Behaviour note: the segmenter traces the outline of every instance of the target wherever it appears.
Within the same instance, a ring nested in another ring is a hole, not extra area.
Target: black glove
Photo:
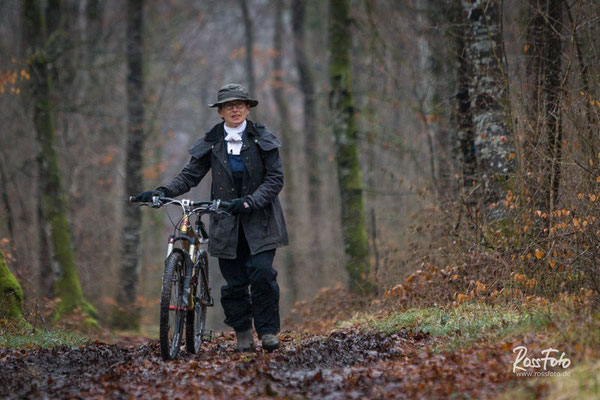
[[[253,209],[252,204],[248,197],[238,198],[231,201],[231,203],[227,209],[227,211],[234,215],[241,214],[248,214],[252,213]]]
[[[152,197],[157,196],[165,197],[165,193],[163,191],[159,190],[149,190],[151,191],[146,191],[141,193],[137,195],[133,198],[133,201],[150,202],[152,201]]]

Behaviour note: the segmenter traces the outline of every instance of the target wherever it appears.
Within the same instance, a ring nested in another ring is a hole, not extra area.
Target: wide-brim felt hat
[[[247,102],[251,107],[255,107],[258,103],[258,101],[250,97],[247,90],[243,85],[235,83],[231,83],[224,86],[219,89],[217,93],[217,100],[215,103],[209,104],[209,107],[213,108],[230,101],[241,100]]]

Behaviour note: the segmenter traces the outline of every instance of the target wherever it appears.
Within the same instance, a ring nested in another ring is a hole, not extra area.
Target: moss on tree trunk
[[[6,264],[4,256],[0,250],[0,318],[16,319],[20,319],[22,315],[23,303],[23,295],[22,290],[16,278],[11,272]]]
[[[31,97],[34,103],[34,111],[33,116],[39,148],[38,159],[39,177],[43,222],[49,230],[53,261],[58,267],[59,273],[54,283],[55,295],[60,299],[55,317],[58,319],[78,308],[88,316],[86,323],[90,325],[97,325],[95,318],[96,312],[92,306],[84,300],[77,272],[74,254],[71,244],[71,232],[67,217],[67,207],[61,180],[61,175],[56,147],[55,130],[55,110],[51,96],[52,90],[52,79],[49,69],[50,57],[52,44],[48,38],[57,38],[58,32],[47,32],[45,15],[60,15],[61,4],[57,0],[47,7],[54,7],[46,13],[39,0],[25,0],[23,7],[25,43],[30,57],[31,83]]]
[[[350,56],[350,26],[349,5],[347,0],[330,0],[330,49],[331,53],[330,68],[330,81],[331,87],[330,102],[336,150],[336,161],[341,202],[343,238],[346,258],[346,269],[349,275],[349,285],[352,292],[367,294],[372,293],[375,288],[369,276],[368,241],[365,220],[362,193],[362,178],[360,168],[356,141],[357,133],[351,87]]]

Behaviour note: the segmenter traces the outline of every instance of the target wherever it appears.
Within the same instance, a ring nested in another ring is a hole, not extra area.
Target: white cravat
[[[240,125],[234,128],[224,125],[225,134],[226,134],[225,140],[227,143],[227,154],[239,155],[242,147],[242,136],[247,124],[245,119]]]

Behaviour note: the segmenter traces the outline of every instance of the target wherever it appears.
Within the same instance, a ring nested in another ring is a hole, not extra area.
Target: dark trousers
[[[237,331],[243,331],[251,329],[253,319],[255,328],[259,337],[266,334],[274,334],[278,332],[280,327],[279,306],[279,287],[276,280],[277,274],[272,265],[275,254],[275,249],[251,255],[241,224],[240,223],[237,251],[237,258],[232,260],[219,258],[219,264],[220,270],[227,284],[221,287],[221,301],[226,317],[224,322]]]

